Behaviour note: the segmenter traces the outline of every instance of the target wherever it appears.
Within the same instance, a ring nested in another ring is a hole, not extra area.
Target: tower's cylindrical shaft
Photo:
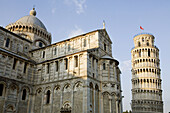
[[[154,39],[155,39],[153,35],[145,33],[143,33],[135,36],[133,40],[134,40],[134,45],[136,46],[132,49],[131,53],[132,57],[132,113],[163,113],[163,107],[162,94],[161,83],[162,81],[160,75],[161,73],[159,55],[159,50],[154,44]]]

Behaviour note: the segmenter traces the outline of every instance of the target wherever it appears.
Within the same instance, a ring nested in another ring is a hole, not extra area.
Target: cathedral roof
[[[116,65],[119,65],[119,62],[117,60],[110,56],[106,55],[102,56],[101,59],[103,59],[112,60],[116,62]]]
[[[115,59],[107,55],[104,56],[100,58],[104,59],[108,59],[112,60]]]
[[[46,30],[46,28],[42,22],[36,17],[36,12],[34,8],[30,11],[30,15],[25,16],[16,21],[15,23],[27,24],[34,25],[38,26]]]

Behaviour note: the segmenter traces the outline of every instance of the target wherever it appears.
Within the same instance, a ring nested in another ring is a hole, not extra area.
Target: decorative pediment
[[[112,43],[112,42],[106,30],[107,29],[101,29],[100,28],[99,33],[109,41]]]

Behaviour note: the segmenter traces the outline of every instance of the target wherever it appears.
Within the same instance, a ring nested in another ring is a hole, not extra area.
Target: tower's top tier
[[[154,46],[154,41],[155,37],[151,34],[147,33],[141,33],[136,35],[135,34],[133,41],[134,39],[134,43],[135,47],[139,47],[148,46]]]

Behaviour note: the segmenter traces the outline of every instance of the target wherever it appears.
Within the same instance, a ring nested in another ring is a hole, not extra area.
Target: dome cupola
[[[30,12],[30,15],[25,16],[16,21],[15,24],[27,24],[31,25],[35,27],[39,27],[39,29],[47,30],[46,29],[46,28],[42,22],[36,17],[36,12],[34,7]]]
[[[40,44],[42,47],[51,44],[51,35],[47,30],[45,26],[36,16],[37,13],[34,7],[29,13],[30,14],[19,19],[14,23],[7,25],[6,28],[7,29],[10,31],[15,33],[27,39],[32,41],[35,46],[38,45],[37,42],[37,40],[39,44],[41,41],[41,44]]]

